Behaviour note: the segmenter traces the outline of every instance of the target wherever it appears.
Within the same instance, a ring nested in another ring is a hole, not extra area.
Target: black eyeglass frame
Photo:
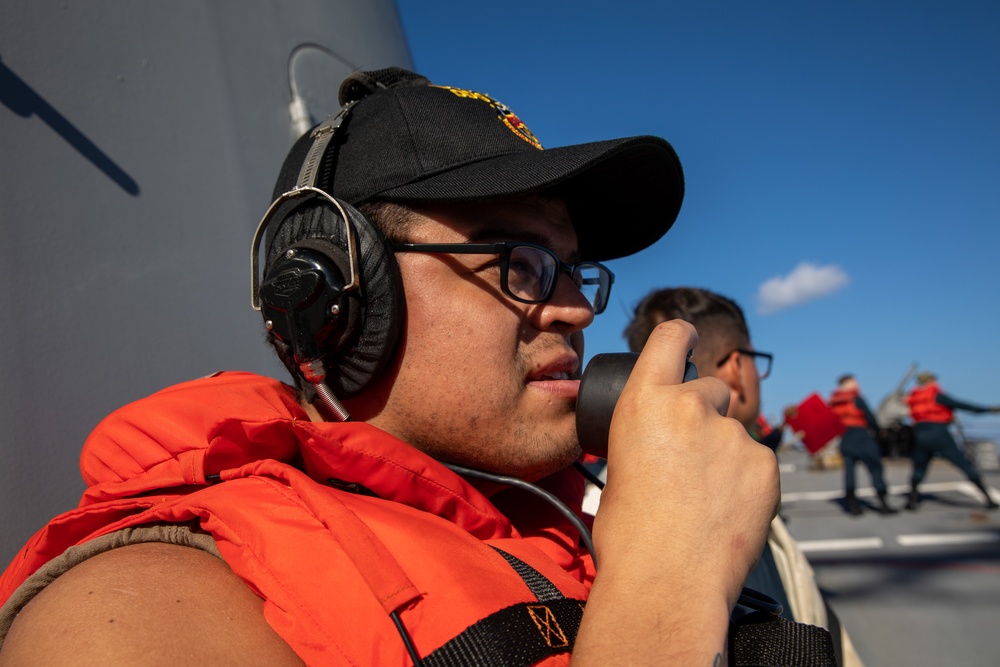
[[[721,367],[729,358],[733,352],[737,352],[741,354],[753,357],[766,359],[767,363],[766,369],[763,373],[759,373],[759,378],[762,380],[768,377],[772,369],[773,361],[773,354],[759,351],[741,348],[736,348],[728,353],[721,359],[717,363],[716,368]]]
[[[519,247],[529,247],[540,251],[552,258],[556,263],[557,273],[566,273],[575,283],[574,274],[579,267],[594,267],[608,276],[607,291],[602,302],[598,304],[591,304],[595,315],[601,314],[607,308],[614,279],[614,273],[604,265],[595,261],[583,261],[572,263],[563,262],[552,250],[537,244],[526,242],[499,242],[493,243],[398,243],[389,245],[394,252],[440,253],[449,254],[496,254],[500,257],[501,277],[501,288],[507,296],[522,303],[535,304],[547,302],[555,291],[557,280],[553,280],[547,294],[537,299],[528,299],[514,294],[508,284],[509,260],[512,252]],[[604,282],[598,281],[598,295]]]

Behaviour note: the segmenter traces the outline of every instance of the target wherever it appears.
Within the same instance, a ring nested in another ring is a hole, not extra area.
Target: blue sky
[[[658,134],[674,144],[684,166],[688,193],[676,225],[660,242],[636,256],[609,263],[617,278],[610,307],[587,332],[587,355],[626,349],[622,333],[634,305],[652,288],[686,285],[716,289],[744,305],[756,348],[775,353],[774,371],[763,387],[763,412],[771,418],[814,391],[827,395],[841,373],[854,372],[874,409],[913,363],[938,373],[945,391],[968,401],[1000,405],[999,365],[993,344],[1000,326],[995,290],[1000,282],[1000,4],[992,0],[943,2],[916,0],[614,2],[554,1],[515,5],[444,0],[398,0],[416,69],[436,82],[486,92],[509,106],[547,147],[639,134]],[[1000,416],[959,416],[967,431],[1000,434]]]

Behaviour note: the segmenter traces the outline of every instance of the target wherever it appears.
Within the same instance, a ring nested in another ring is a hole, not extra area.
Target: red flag
[[[797,407],[786,409],[786,423],[797,433],[801,435],[801,440],[811,454],[815,454],[834,438],[841,435],[845,429],[840,419],[817,393],[813,393],[805,399]]]

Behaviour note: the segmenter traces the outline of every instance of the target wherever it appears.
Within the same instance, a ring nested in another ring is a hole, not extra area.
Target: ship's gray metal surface
[[[859,518],[846,513],[843,498],[843,469],[814,470],[807,452],[783,448],[777,453],[781,469],[781,516],[813,566],[818,584],[843,623],[867,667],[960,665],[964,667],[992,667],[998,664],[1000,635],[997,631],[997,601],[1000,596],[1000,511],[984,512],[982,496],[958,468],[935,458],[921,487],[923,500],[917,513],[905,510],[888,518],[875,512],[875,493],[866,470],[859,465],[857,495],[865,510]],[[908,498],[911,461],[904,457],[883,459],[890,504],[901,508]],[[1000,500],[1000,470],[981,471],[996,500]]]
[[[247,253],[255,225],[270,202],[280,162],[296,136],[335,108],[339,83],[352,69],[413,65],[393,0],[231,0],[142,3],[120,0],[93,2],[23,0],[0,4],[0,311],[0,557],[5,565],[26,539],[50,517],[75,505],[83,488],[77,465],[79,449],[90,430],[112,409],[171,384],[225,369],[253,370],[284,379],[286,374],[264,342],[259,316],[246,306]]]

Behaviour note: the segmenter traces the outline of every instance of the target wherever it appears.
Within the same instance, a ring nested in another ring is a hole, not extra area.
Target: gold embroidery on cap
[[[537,149],[542,150],[542,145],[528,127],[504,104],[484,94],[472,91],[445,86],[432,86],[450,91],[457,96],[486,102],[493,107],[498,117],[511,131]]]
[[[554,648],[567,647],[569,641],[559,625],[557,620],[549,607],[542,605],[528,605],[527,609],[532,620],[541,634],[543,639],[549,647]]]

